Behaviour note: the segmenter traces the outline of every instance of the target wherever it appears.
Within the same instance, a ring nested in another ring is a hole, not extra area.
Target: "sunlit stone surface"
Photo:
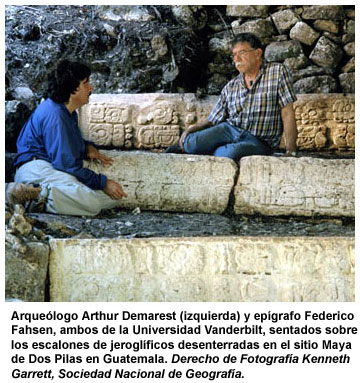
[[[298,215],[307,216],[320,215],[352,217],[355,215],[355,186],[354,173],[355,167],[354,160],[340,159],[333,160],[314,158],[295,158],[252,156],[241,159],[240,164],[240,171],[235,190],[235,204],[234,209],[236,214],[251,214],[258,213],[266,215]]]
[[[51,301],[354,301],[354,239],[342,237],[253,237],[193,237],[195,238],[109,239],[99,240],[85,239],[51,240],[50,269]]]
[[[193,94],[153,94],[96,94],[91,96],[90,103],[81,108],[79,115],[79,122],[82,133],[85,138],[99,145],[130,149],[163,149],[169,146],[177,144],[182,131],[191,125],[207,118],[217,100],[217,96],[209,96],[199,99]],[[296,121],[299,134],[297,144],[300,150],[338,150],[355,151],[355,100],[353,94],[302,94],[294,104]],[[284,148],[284,139],[280,147]]]
[[[221,213],[226,209],[231,191],[234,184],[234,179],[237,169],[235,162],[226,158],[217,158],[209,156],[203,156],[168,154],[161,154],[146,152],[136,152],[102,151],[114,159],[113,165],[104,167],[97,163],[88,164],[92,170],[103,173],[121,184],[129,197],[120,200],[120,206],[126,208],[134,208],[138,207],[142,210],[163,210],[188,212]]]

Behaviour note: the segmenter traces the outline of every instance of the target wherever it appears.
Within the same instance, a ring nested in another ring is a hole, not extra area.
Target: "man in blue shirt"
[[[120,198],[128,196],[117,182],[108,178],[103,174],[98,174],[89,169],[83,167],[83,159],[98,160],[104,165],[112,164],[112,159],[99,152],[91,142],[84,141],[79,130],[76,109],[88,103],[92,88],[89,83],[90,69],[82,63],[64,60],[48,75],[48,83],[45,100],[40,104],[24,126],[17,140],[18,154],[14,164],[16,168],[15,182],[26,184],[39,184],[37,201],[45,201],[45,211],[58,214],[81,215],[96,215],[103,209],[107,209],[117,206]],[[22,189],[23,195],[26,189],[17,186],[12,193],[15,200],[20,198],[16,198],[16,189]]]

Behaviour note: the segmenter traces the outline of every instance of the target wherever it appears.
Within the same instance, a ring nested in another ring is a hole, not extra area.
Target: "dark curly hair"
[[[58,63],[56,68],[49,73],[47,79],[47,86],[44,94],[44,98],[51,98],[54,102],[61,103],[66,103],[69,101],[70,95],[74,93],[79,86],[81,81],[90,77],[91,71],[87,65],[81,62],[73,62],[68,60],[64,60]]]
[[[263,45],[261,41],[255,34],[245,32],[247,33],[240,33],[235,35],[231,41],[231,48],[235,48],[233,47],[238,43],[242,43],[246,42],[250,44],[250,46],[254,49],[259,49],[257,48],[263,49]]]

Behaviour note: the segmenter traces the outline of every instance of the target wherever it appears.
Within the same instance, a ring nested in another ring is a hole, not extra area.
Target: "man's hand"
[[[182,150],[184,150],[184,141],[187,136],[189,133],[188,129],[187,131],[186,129],[182,134],[179,141],[179,144]]]
[[[102,165],[107,166],[112,164],[113,163],[113,159],[99,152],[93,145],[89,144],[86,148],[86,154],[87,156],[91,161],[96,160],[100,161]]]
[[[287,157],[297,157],[297,151],[289,151],[287,150],[285,154],[282,156]]]
[[[121,198],[122,197],[127,197],[127,195],[123,190],[120,184],[119,184],[115,181],[108,179],[107,178],[106,186],[103,190],[109,197],[116,200]]]
[[[184,146],[184,141],[189,134],[205,129],[214,125],[209,121],[207,120],[202,122],[189,126],[182,134],[179,141],[179,144],[182,150],[184,150],[183,144]]]

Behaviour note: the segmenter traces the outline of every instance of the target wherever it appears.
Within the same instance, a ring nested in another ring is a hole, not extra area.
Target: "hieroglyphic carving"
[[[179,139],[180,129],[178,125],[152,125],[139,127],[138,126],[135,146],[138,148],[145,148],[145,149],[162,147],[162,148],[177,144]]]
[[[179,120],[179,117],[174,104],[165,101],[161,101],[143,109],[139,111],[139,114],[137,120],[138,124],[142,125],[149,124],[149,123],[162,125],[173,124],[177,124]]]
[[[112,124],[100,123],[91,123],[89,126],[89,140],[99,145],[106,146],[110,146],[112,142],[113,132],[113,126]]]
[[[235,191],[235,214],[251,214],[258,213],[266,215],[277,215],[286,214],[308,216],[315,214],[334,216],[346,216],[353,217],[355,213],[354,188],[354,160],[344,160],[340,159],[331,161],[312,158],[293,158],[255,157],[241,158],[240,165],[240,172]]]
[[[90,118],[90,122],[103,122],[105,121],[104,116],[105,118],[105,107],[106,106],[102,105],[95,104],[90,106],[90,112],[89,110]]]
[[[196,121],[196,114],[194,113],[190,113],[188,114],[187,114],[185,118],[185,122],[187,125],[194,124]]]
[[[113,126],[115,127],[114,128],[112,140],[112,145],[116,147],[123,147],[125,143],[125,126],[122,124],[117,124]]]
[[[121,94],[117,95],[92,95],[93,102],[81,108],[79,116],[80,126],[85,139],[89,138],[89,129],[93,130],[92,136],[93,140],[99,139],[99,144],[109,143],[114,146],[119,147],[148,149],[161,148],[176,144],[182,132],[191,125],[208,118],[210,112],[217,100],[217,96],[210,96],[200,99],[192,94]],[[298,99],[294,104],[298,133],[297,143],[300,150],[341,150],[354,151],[355,139],[355,108],[354,97],[350,95],[331,94],[307,95],[298,95]],[[109,127],[109,133],[101,132],[104,127]],[[102,124],[102,128],[95,128],[93,124]],[[280,147],[285,148],[283,137]],[[130,126],[134,127],[132,131],[126,130]],[[160,129],[158,135],[153,129]],[[116,136],[110,139],[107,134]],[[96,130],[102,133],[97,136]],[[178,137],[172,137],[175,133]]]
[[[185,156],[164,155],[160,156],[154,153],[127,151],[116,152],[112,151],[101,151],[113,159],[113,164],[109,167],[103,166],[99,163],[85,161],[84,165],[96,172],[104,174],[122,185],[128,194],[128,198],[119,201],[119,207],[132,208],[138,207],[142,210],[190,211],[221,214],[227,207],[230,193],[234,184],[234,177],[237,170],[236,164],[231,159],[189,155]]]
[[[115,106],[110,106],[106,107],[105,114],[104,118],[106,122],[111,123],[125,124],[131,121],[131,111],[129,107],[118,105],[113,105]]]
[[[355,149],[355,124],[348,124],[347,128],[347,132],[346,139],[348,148],[356,150]]]
[[[355,145],[354,130],[355,106],[353,97],[347,97],[340,95],[321,95],[317,96],[313,95],[302,95],[301,99],[295,102],[295,117],[297,122],[298,136],[297,144],[300,149],[309,150],[326,148],[324,149],[347,150],[354,150]],[[281,146],[284,147],[284,141]]]
[[[326,126],[323,125],[319,126],[315,122],[314,125],[307,125],[303,126],[303,125],[298,126],[298,131],[297,146],[303,149],[308,149],[308,150],[321,148],[325,147],[327,141],[326,134]]]
[[[51,301],[242,301],[354,301],[354,277],[355,247],[354,238],[334,237],[224,237],[184,238],[160,238],[129,240],[123,239],[103,240],[50,240],[50,273],[51,289]],[[79,269],[78,264],[84,265]]]
[[[318,101],[312,101],[304,103],[300,103],[295,106],[295,116],[297,123],[298,134],[297,145],[299,148],[308,150],[321,148],[326,146],[327,139],[326,134],[327,129],[325,124],[327,117],[327,103],[323,100]]]
[[[331,125],[330,136],[331,143],[330,148],[334,148],[342,150],[351,149],[355,149],[355,104],[349,100],[341,99],[335,101],[332,108],[333,112],[333,121]]]
[[[116,147],[123,147],[130,148],[132,147],[133,127],[132,125],[115,124],[113,132],[112,145]]]
[[[334,120],[337,122],[344,122],[353,123],[355,120],[355,103],[348,100],[342,99],[340,100],[336,100],[334,104],[333,103]]]

